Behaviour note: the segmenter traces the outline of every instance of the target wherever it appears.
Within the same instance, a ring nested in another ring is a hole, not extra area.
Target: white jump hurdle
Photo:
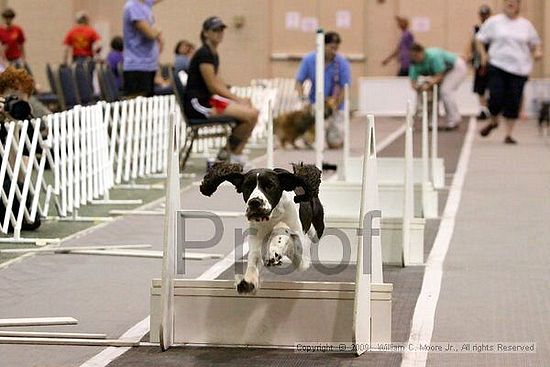
[[[22,238],[21,233],[23,222],[32,223],[47,215],[53,188],[44,182],[44,173],[46,158],[52,141],[43,141],[41,134],[41,122],[39,118],[31,121],[10,122],[5,127],[7,131],[5,143],[0,145],[0,154],[1,158],[0,179],[1,184],[0,191],[4,212],[1,218],[0,228],[2,233],[9,234],[11,225],[13,236],[8,238],[0,238],[0,243],[40,243],[57,242],[59,239]],[[40,158],[35,157],[39,146],[43,149]],[[45,200],[41,202],[41,194],[45,194]]]
[[[427,155],[429,175],[428,178],[433,188],[438,189],[444,188],[445,184],[445,170],[443,158],[438,157],[438,134],[437,129],[432,129],[431,148],[428,139],[428,129],[424,130],[424,120],[422,120],[422,158],[413,158],[414,176],[414,183],[419,185],[423,183],[424,177],[423,173],[424,161]],[[402,184],[403,180],[403,175],[404,159],[399,157],[384,157],[379,159],[379,177],[380,183]],[[359,181],[360,177],[361,157],[349,157],[349,149],[344,145],[344,152],[348,151],[348,155],[344,155],[343,169],[338,172],[340,179],[347,181]],[[433,111],[437,111],[438,101],[438,89],[436,84],[433,91],[432,116],[432,126],[438,126],[438,114]],[[428,109],[423,108],[422,119],[424,119],[424,110],[428,119]],[[348,140],[344,143],[349,145],[349,137]]]
[[[415,216],[429,218],[438,218],[438,193],[434,188],[436,181],[442,188],[444,183],[444,164],[441,158],[432,158],[431,171],[434,175],[430,175],[430,155],[428,128],[428,113],[422,113],[422,158],[413,159],[413,178],[415,194]],[[405,163],[405,158],[397,157],[378,158],[379,176],[379,187],[384,217],[400,217],[403,212],[403,191]],[[358,184],[362,180],[361,171],[362,157],[349,157],[349,153],[344,155],[345,162],[342,166],[343,170],[339,172],[339,177],[346,182]],[[427,97],[425,91],[423,104],[427,107]],[[349,145],[349,136],[343,140]],[[349,152],[349,148],[344,146],[344,152]],[[348,127],[345,131],[349,131]]]
[[[405,164],[400,166],[403,183],[399,185],[378,185],[380,199],[379,204],[382,212],[381,229],[382,253],[381,257],[384,264],[399,265],[414,265],[423,263],[424,234],[425,219],[414,217],[414,194],[412,181],[408,178],[412,176],[412,109],[410,109],[407,121],[405,155]],[[365,174],[364,169],[360,180],[352,182],[344,181],[330,181],[322,183],[319,196],[325,208],[327,225],[338,228],[349,230],[357,224],[360,209],[357,199],[360,194],[365,180],[370,180]],[[325,258],[327,260],[338,258],[339,254],[328,252]],[[368,139],[373,139],[374,132],[366,131],[369,135]],[[383,158],[377,158],[377,167],[379,162]],[[364,149],[371,149],[367,145]],[[364,164],[363,159],[359,160]]]
[[[177,279],[180,259],[179,255],[185,248],[185,237],[180,231],[188,211],[176,211],[180,205],[179,197],[178,162],[177,145],[172,137],[170,145],[168,188],[165,222],[164,250],[162,279],[153,281],[151,292],[151,341],[159,341],[163,350],[179,344],[250,346],[293,348],[299,343],[315,342],[328,343],[342,342],[368,345],[371,341],[371,310],[382,310],[387,314],[391,306],[391,286],[371,287],[370,235],[363,238],[363,231],[359,231],[357,251],[357,270],[355,283],[343,282],[263,282],[256,296],[237,295],[233,281],[215,280],[206,281]],[[317,312],[311,313],[312,308],[323,313],[323,322],[319,322]],[[366,350],[355,350],[359,355]],[[376,302],[376,306],[371,306],[371,301]],[[169,136],[174,137],[174,129]],[[371,297],[373,291],[378,296]]]

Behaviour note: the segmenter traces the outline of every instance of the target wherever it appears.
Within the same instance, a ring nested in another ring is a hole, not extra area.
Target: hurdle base
[[[152,210],[111,210],[110,212],[109,210],[109,215],[123,215],[142,216],[164,216],[165,212],[164,211]]]
[[[174,344],[199,344],[213,346],[233,346],[287,348],[294,348],[299,342],[333,343],[345,342],[350,344],[353,339],[353,317],[355,284],[351,282],[283,282],[263,281],[256,295],[239,295],[232,280],[193,280],[175,279],[174,284]],[[391,341],[391,309],[393,284],[371,284],[371,343],[386,343]],[[151,297],[150,342],[159,342],[161,280],[154,278],[150,292]],[[323,315],[322,321],[318,316]]]
[[[48,217],[48,219],[61,222],[106,222],[111,221],[115,218],[109,217],[82,217],[78,215],[72,215],[74,216],[66,217]]]
[[[116,189],[138,190],[148,190],[155,189],[164,190],[165,188],[163,184],[135,184],[129,183],[131,184],[120,184],[115,186]]]
[[[44,246],[48,244],[54,243],[58,243],[62,240],[58,238],[19,238],[11,237],[7,238],[3,237],[1,238],[0,239],[0,243],[24,244],[34,244],[38,246]]]
[[[164,173],[157,173],[159,174],[155,174],[147,175],[147,178],[156,179],[166,179],[167,177],[168,176]],[[191,179],[196,177],[196,174],[194,173],[179,173],[179,177],[185,179]],[[187,166],[191,165],[188,163],[190,162],[186,163],[186,167]]]
[[[137,199],[131,200],[132,199],[126,200],[119,200],[105,199],[103,200],[93,200],[92,199],[91,204],[96,205],[140,205],[144,203],[141,199]]]

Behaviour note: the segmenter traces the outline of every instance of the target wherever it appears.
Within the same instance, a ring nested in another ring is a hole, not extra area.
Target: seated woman
[[[226,26],[219,17],[210,17],[204,21],[201,33],[202,46],[196,52],[192,58],[189,67],[187,85],[183,96],[184,112],[188,119],[205,119],[211,116],[229,116],[235,118],[238,122],[237,126],[233,128],[226,147],[218,156],[218,160],[227,160],[244,165],[245,159],[242,154],[243,149],[256,124],[259,112],[251,104],[249,100],[238,97],[229,91],[225,83],[218,74],[219,60],[217,49],[223,38],[224,30]]]

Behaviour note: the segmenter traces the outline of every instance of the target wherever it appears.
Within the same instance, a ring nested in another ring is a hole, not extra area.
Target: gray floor
[[[429,354],[428,366],[549,366],[550,358],[550,270],[548,263],[550,256],[550,227],[548,223],[550,216],[550,140],[544,141],[537,133],[534,123],[518,124],[516,136],[520,143],[517,147],[502,144],[503,132],[498,130],[486,140],[477,137],[474,145],[454,233],[444,267],[444,273],[432,340],[436,342],[468,342],[472,343],[491,342],[536,342],[537,354]]]

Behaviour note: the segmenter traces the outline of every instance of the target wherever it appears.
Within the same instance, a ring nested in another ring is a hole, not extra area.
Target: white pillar
[[[342,164],[343,168],[343,175],[342,179],[345,181],[348,179],[349,175],[348,171],[349,167],[350,147],[350,117],[349,94],[349,86],[347,83],[344,88],[344,133],[343,156],[343,160]]]
[[[324,130],[324,67],[325,69],[324,60],[324,33],[322,29],[317,30],[316,45],[316,79],[315,86],[316,84],[315,95],[315,129],[316,133],[315,137],[316,155],[316,166],[322,170],[323,155],[325,135]]]
[[[427,93],[425,90],[422,94],[422,103],[423,107],[422,120],[422,203],[423,215],[426,216],[428,206],[427,197],[428,186],[429,176],[429,156],[428,158],[429,152],[428,121],[428,108]]]
[[[433,86],[432,117],[432,134],[431,157],[431,181],[435,184],[436,160],[438,156],[438,93],[439,91],[437,83]]]
[[[404,195],[402,235],[402,265],[406,267],[409,263],[410,233],[411,221],[414,215],[414,183],[413,160],[413,106],[411,101],[407,101],[406,127],[405,136],[405,149],[404,182]]]
[[[274,169],[274,147],[273,124],[272,101],[270,98],[268,101],[268,108],[267,131],[267,169]]]

